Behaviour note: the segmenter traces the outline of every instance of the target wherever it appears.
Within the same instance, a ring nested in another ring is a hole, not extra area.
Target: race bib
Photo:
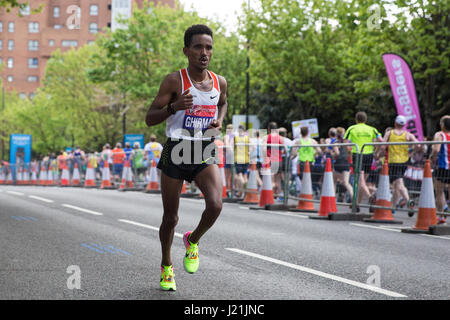
[[[193,108],[186,110],[183,121],[183,128],[192,131],[205,131],[210,124],[214,119],[216,112],[217,106],[213,105],[194,105]]]

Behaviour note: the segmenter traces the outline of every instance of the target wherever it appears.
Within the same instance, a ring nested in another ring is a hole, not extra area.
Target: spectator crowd
[[[356,168],[359,168],[359,175],[357,207],[365,198],[370,203],[374,203],[379,174],[385,160],[389,165],[389,175],[392,191],[393,214],[396,208],[404,207],[419,194],[425,160],[430,159],[433,167],[436,195],[436,207],[439,212],[448,210],[448,183],[450,183],[450,148],[445,144],[420,144],[414,135],[406,131],[407,118],[400,115],[396,117],[392,127],[385,128],[383,135],[375,128],[367,124],[367,116],[364,111],[355,114],[355,124],[346,129],[342,127],[329,128],[326,138],[311,137],[309,127],[301,127],[298,136],[273,122],[268,123],[267,130],[247,130],[241,125],[236,128],[231,124],[227,125],[224,136],[214,139],[218,149],[218,162],[223,167],[228,195],[240,198],[244,196],[248,180],[250,165],[254,163],[259,173],[257,180],[258,188],[262,186],[261,171],[265,166],[270,165],[274,195],[278,201],[283,201],[286,195],[284,188],[287,184],[288,194],[298,196],[300,192],[302,175],[306,162],[309,161],[314,195],[317,200],[320,196],[321,184],[326,161],[329,157],[333,166],[333,175],[338,202],[351,203],[354,195],[353,185]],[[30,170],[37,172],[42,168],[60,176],[65,165],[71,175],[76,165],[83,179],[88,165],[95,169],[97,179],[101,180],[102,169],[107,162],[113,176],[113,183],[120,184],[123,170],[126,163],[132,168],[133,178],[136,182],[148,183],[150,168],[158,163],[163,147],[154,134],[151,134],[148,142],[142,147],[137,141],[133,144],[117,142],[113,149],[108,142],[103,147],[102,151],[84,151],[79,146],[60,151],[58,155],[51,153],[34,160],[29,164]],[[428,141],[450,141],[450,116],[441,117],[439,131],[432,137],[425,138]],[[8,162],[3,161],[0,165],[0,173],[5,173],[9,166]],[[396,142],[396,145],[366,145],[374,142],[387,143]],[[361,166],[356,166],[358,160]]]

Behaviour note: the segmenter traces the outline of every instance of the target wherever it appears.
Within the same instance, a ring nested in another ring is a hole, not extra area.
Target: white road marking
[[[29,199],[30,198],[38,200],[49,203],[53,203],[54,201],[52,200],[40,197],[39,196],[29,195]]]
[[[76,210],[87,213],[95,215],[103,215],[103,213],[101,213],[87,209],[82,208],[75,206],[67,204],[62,204],[62,206]]]
[[[137,222],[124,219],[118,219],[118,221],[134,225],[149,229],[156,231],[159,231],[159,228],[145,224],[144,224]],[[183,234],[182,234],[175,232],[174,236],[181,238],[183,237]]]
[[[344,278],[323,272],[302,266],[297,265],[286,262],[265,256],[250,252],[234,248],[226,248],[226,250],[256,258],[273,263],[318,276],[350,285],[371,291],[386,295],[391,297],[402,298],[408,297],[402,294],[384,289],[378,287],[355,281]]]
[[[382,226],[374,226],[355,223],[350,223],[350,225],[352,225],[360,227],[372,228],[374,229],[390,231],[395,232],[401,232],[401,230],[396,229],[392,229]]]
[[[7,191],[7,193],[15,195],[23,196],[24,194],[24,193],[12,191]]]
[[[295,217],[299,218],[308,219],[308,216],[304,216],[300,215],[287,213],[283,212],[276,211],[264,210],[259,210],[259,212],[264,212],[271,213],[279,215]]]
[[[292,214],[284,212],[277,211],[265,210],[258,210],[255,212],[260,213],[271,213],[285,216],[289,216],[294,217],[303,218],[307,219],[309,217],[307,216],[303,216],[295,214]],[[249,207],[241,206],[239,206],[240,209],[249,210],[250,210]]]
[[[436,238],[450,240],[450,239],[449,237],[441,236],[434,235],[424,234],[420,234],[423,236],[431,237]]]

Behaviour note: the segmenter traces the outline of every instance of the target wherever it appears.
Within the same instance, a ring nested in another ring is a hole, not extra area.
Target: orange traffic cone
[[[307,200],[313,200],[313,194],[311,174],[309,161],[306,161],[303,171],[302,183],[301,184],[300,198],[306,200],[299,200],[296,208],[291,211],[308,212],[317,212],[314,207],[313,201],[304,201]]]
[[[44,186],[46,185],[47,177],[47,171],[44,166],[45,165],[41,165],[41,167],[39,175],[39,185]]]
[[[100,188],[103,189],[111,189],[115,188],[112,186],[111,180],[111,176],[110,172],[109,165],[108,161],[104,161],[104,166],[102,170],[102,180]]]
[[[260,195],[259,203],[259,207],[265,208],[266,205],[270,204],[274,204],[273,190],[271,172],[270,163],[268,160],[263,166],[263,170],[261,173],[262,177],[263,175],[263,180],[262,189]]]
[[[363,219],[363,221],[368,222],[402,224],[402,221],[394,220],[392,213],[391,204],[391,193],[389,188],[390,184],[389,179],[389,172],[388,163],[385,159],[381,174],[379,177],[379,183],[376,195],[376,206],[384,207],[386,208],[375,208],[373,217],[369,218]]]
[[[224,164],[219,164],[219,169],[221,174],[223,187],[222,188],[222,197],[223,199],[227,199],[228,198],[226,186],[226,178],[224,168]]]
[[[0,185],[3,184],[5,184],[6,176],[5,171],[4,173],[4,168],[3,168],[1,169],[0,170]]]
[[[23,180],[22,169],[20,168],[19,167],[16,171],[16,183],[17,185],[21,185],[23,184]]]
[[[36,167],[33,166],[31,169],[31,185],[35,185],[37,184],[37,180]]]
[[[129,160],[125,160],[125,164],[123,169],[121,185],[120,186],[119,191],[124,191],[135,188],[132,180],[132,174]]]
[[[85,179],[84,187],[90,188],[97,187],[95,179],[95,170],[92,165],[90,161],[88,161],[86,172]]]
[[[47,172],[47,176],[46,185],[49,186],[53,186],[54,184],[53,173],[53,169],[51,164],[50,163],[49,168]]]
[[[417,218],[415,227],[408,229],[402,229],[402,232],[417,233],[430,233],[430,226],[435,226],[437,222],[435,199],[433,185],[430,161],[427,159],[424,168],[424,174],[421,186],[419,201],[419,205]]]
[[[187,193],[185,181],[184,181],[182,185],[181,195],[182,194],[186,194]]]
[[[14,183],[13,181],[11,169],[9,169],[8,172],[6,182],[6,184],[11,185],[15,184]]]
[[[73,171],[72,176],[71,186],[74,187],[80,187],[81,185],[80,177],[80,173],[78,168],[78,164],[75,162]]]
[[[69,185],[69,172],[66,163],[64,162],[62,170],[61,177],[60,186],[63,187],[68,187]]]
[[[147,184],[145,192],[148,193],[160,193],[159,186],[157,169],[155,160],[152,160],[152,165],[150,169],[150,179],[148,184]],[[184,182],[183,185],[184,187]]]
[[[23,185],[28,185],[30,184],[29,173],[27,169],[25,167],[23,170],[23,175],[22,179],[23,179],[22,181]]]
[[[329,219],[329,213],[337,213],[335,192],[334,187],[333,175],[332,174],[331,159],[327,158],[326,166],[324,174],[322,187],[321,194],[320,205],[318,213],[318,216],[310,216],[309,218],[315,219],[319,218],[320,219]]]
[[[256,164],[254,161],[250,166],[249,173],[249,178],[246,193],[244,199],[241,203],[246,204],[257,204],[259,203],[258,194],[257,177],[258,173],[257,169]],[[224,178],[224,191],[226,195],[226,182]]]

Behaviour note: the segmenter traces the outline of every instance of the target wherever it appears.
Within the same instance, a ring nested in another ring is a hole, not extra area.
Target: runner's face
[[[213,48],[213,41],[210,35],[203,34],[198,34],[193,36],[190,46],[188,48],[184,48],[183,50],[188,59],[190,65],[196,67],[200,69],[206,69],[208,66],[211,59]]]

